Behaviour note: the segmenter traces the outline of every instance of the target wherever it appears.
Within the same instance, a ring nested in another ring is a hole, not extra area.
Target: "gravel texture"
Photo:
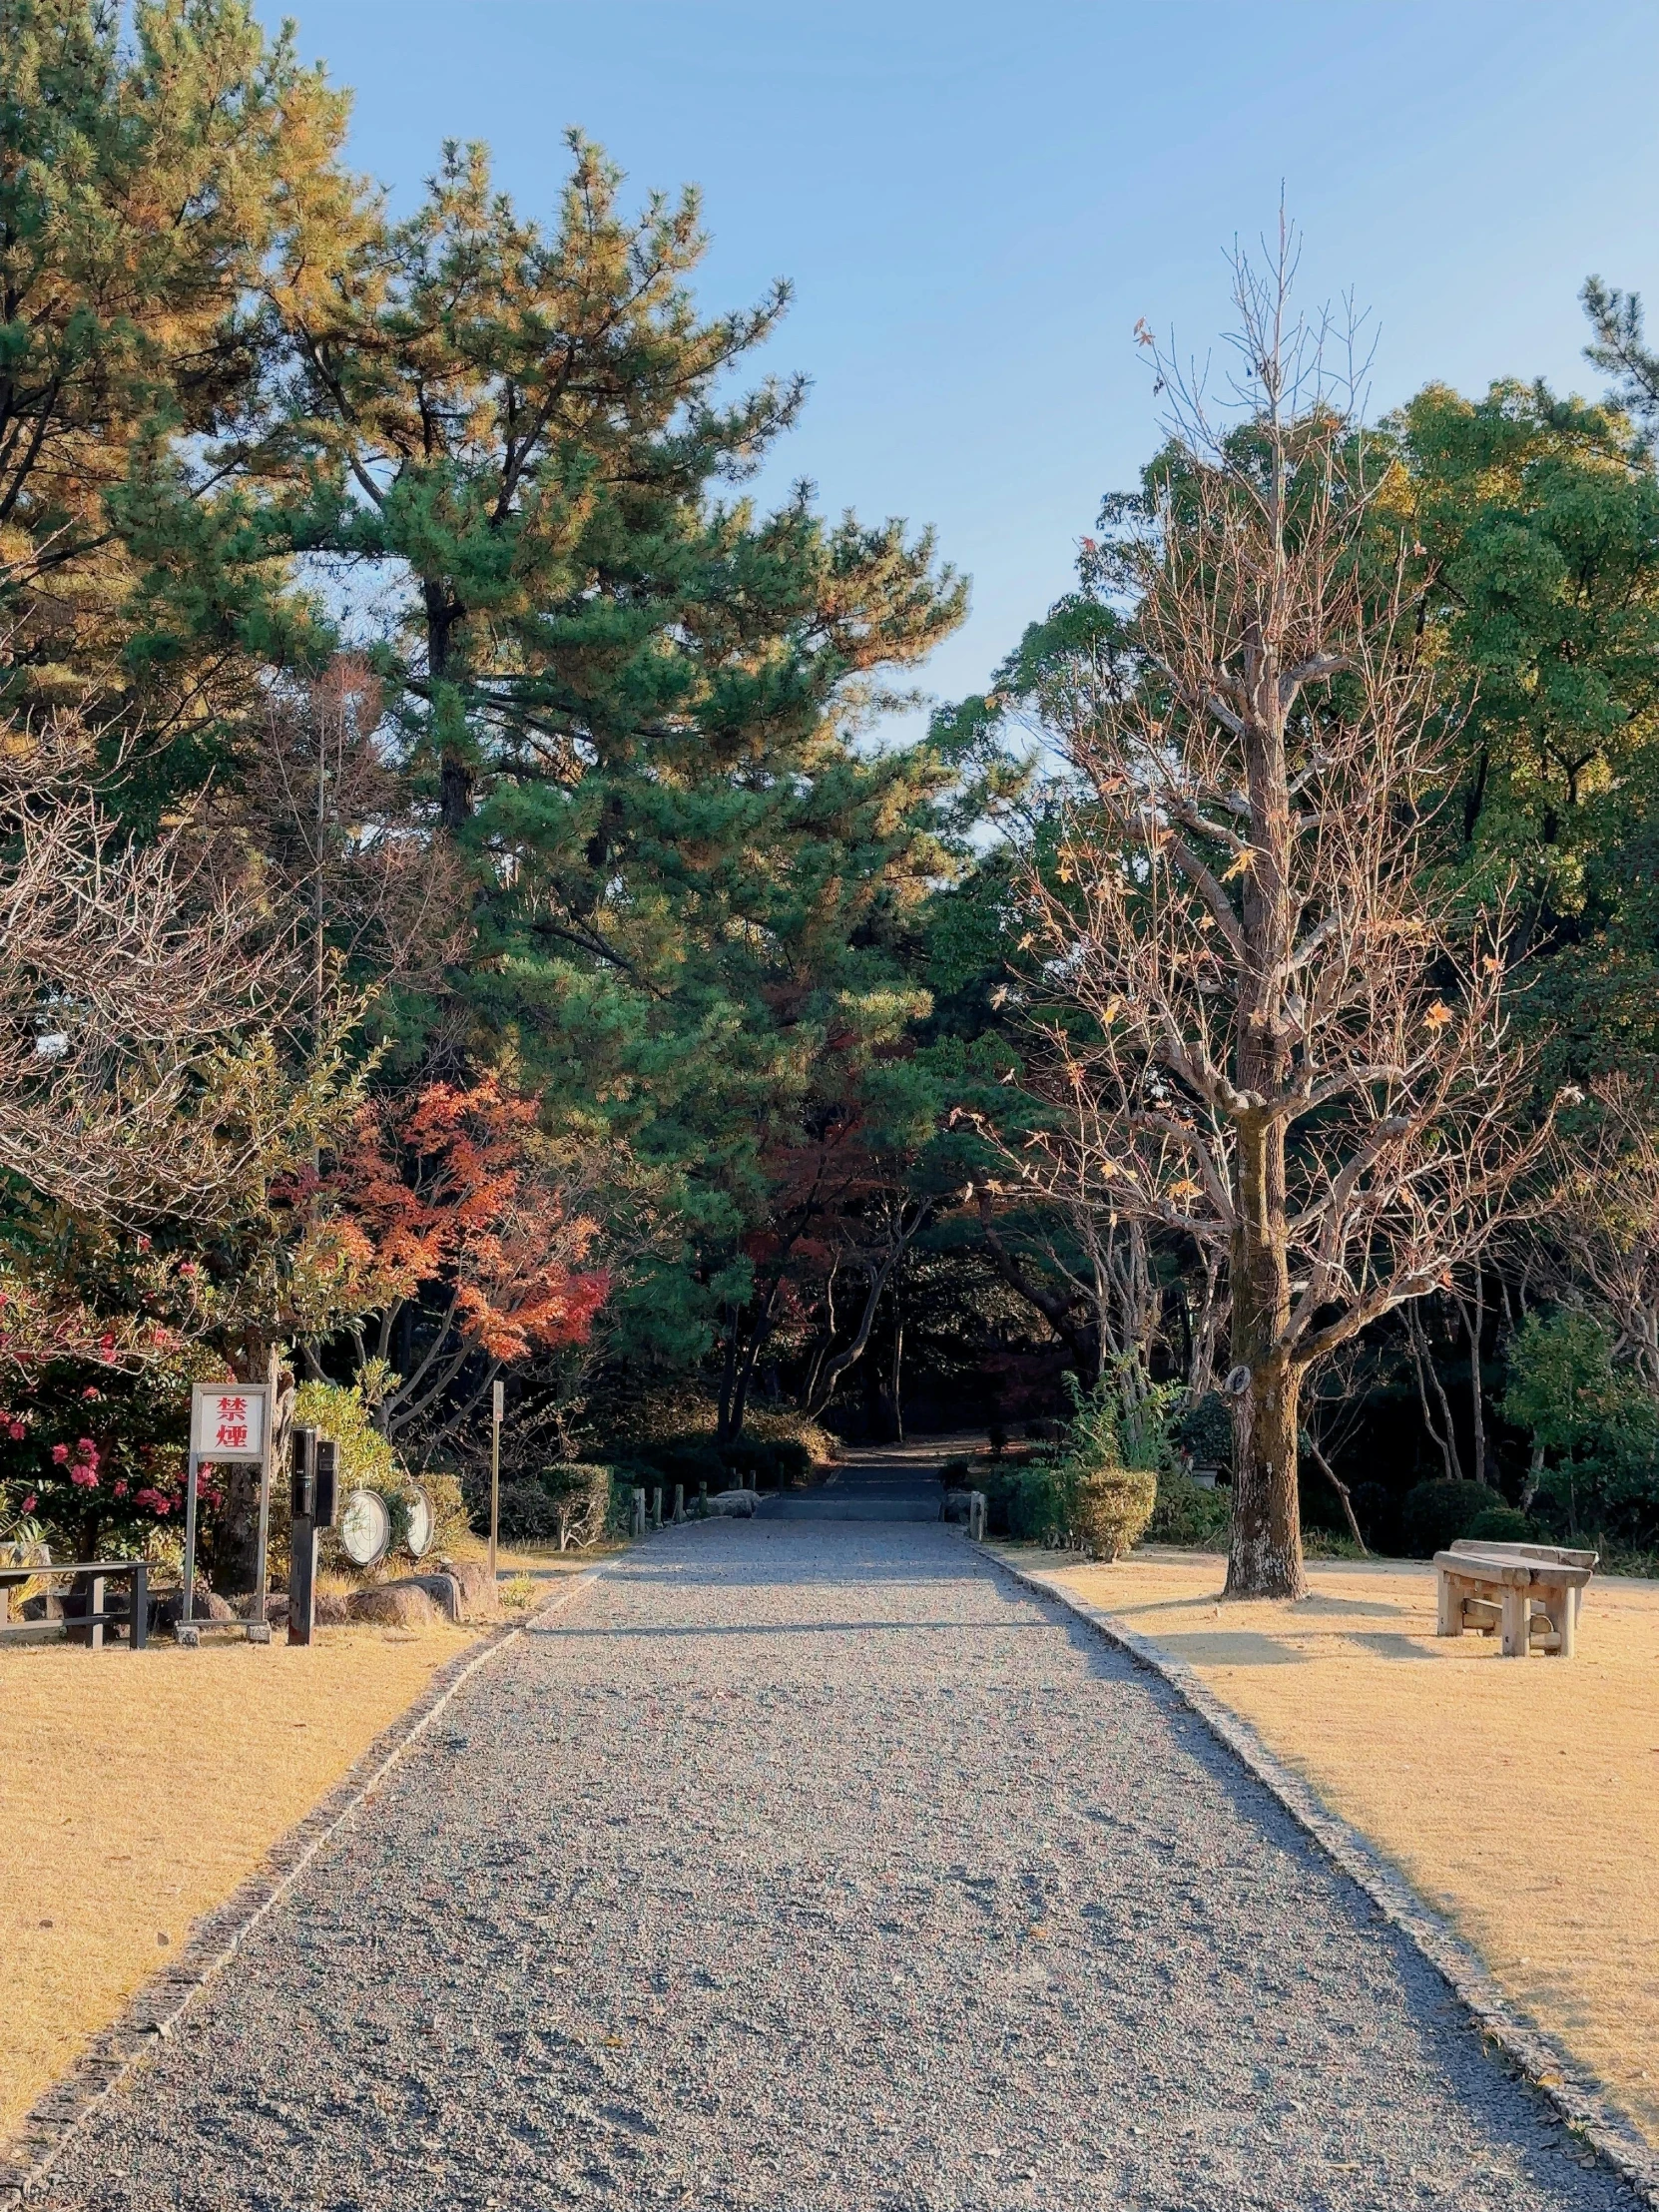
[[[43,2201],[66,2212],[670,2206],[796,2212],[945,2212],[945,2208],[1385,2208],[1454,2202],[1465,2212],[1629,2206],[1627,2193],[1489,2058],[1444,1986],[1173,1697],[1063,1610],[998,1575],[953,1532],[912,1523],[710,1522],[656,1535],[478,1675],[175,2032],[59,2161]]]

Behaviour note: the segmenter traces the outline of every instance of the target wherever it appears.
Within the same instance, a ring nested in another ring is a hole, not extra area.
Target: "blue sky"
[[[1063,588],[1103,491],[1129,484],[1156,440],[1155,404],[1131,329],[1140,315],[1200,353],[1228,323],[1225,250],[1275,224],[1281,191],[1307,237],[1301,292],[1309,305],[1351,290],[1375,318],[1374,411],[1436,377],[1472,391],[1507,373],[1594,391],[1576,293],[1587,272],[1659,296],[1659,7],[1606,0],[1577,8],[1534,0],[1231,0],[1225,5],[954,0],[299,0],[300,50],[356,92],[352,156],[409,206],[446,136],[489,141],[500,181],[528,213],[552,210],[565,164],[562,130],[579,123],[628,170],[631,191],[701,184],[713,244],[698,290],[711,308],[751,300],[776,274],[794,278],[798,300],[765,362],[814,377],[807,415],[758,488],[762,498],[807,475],[826,509],[932,522],[944,554],[974,580],[971,621],[922,671],[921,684],[944,698],[981,688],[998,659]]]

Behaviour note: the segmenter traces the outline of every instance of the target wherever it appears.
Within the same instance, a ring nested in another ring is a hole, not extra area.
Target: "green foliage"
[[[1442,699],[1455,716],[1458,771],[1440,820],[1445,857],[1481,892],[1504,886],[1512,908],[1524,903],[1530,966],[1518,981],[1517,1008],[1562,1071],[1659,1049],[1655,855],[1659,841],[1659,485],[1626,416],[1509,379],[1475,401],[1430,384],[1390,424],[1401,466],[1382,510],[1380,558],[1391,564],[1401,528],[1415,548],[1424,636],[1442,664]]]
[[[391,1518],[392,1548],[406,1547],[416,1490],[423,1491],[432,1515],[431,1554],[439,1554],[468,1532],[469,1518],[457,1477],[443,1472],[423,1472],[416,1481],[391,1442],[377,1427],[359,1381],[347,1385],[309,1379],[296,1387],[293,1416],[295,1423],[313,1425],[337,1444],[339,1495],[356,1486],[372,1490],[385,1500]],[[344,1562],[331,1535],[324,1541],[324,1555],[332,1568]],[[285,1517],[285,1492],[278,1483],[278,1522]]]
[[[1548,1316],[1530,1314],[1509,1346],[1504,1416],[1529,1433],[1544,1459],[1537,1478],[1537,1503],[1551,1507],[1568,1532],[1603,1531],[1633,1545],[1649,1544],[1659,1532],[1659,1405],[1633,1369],[1616,1365],[1609,1333],[1595,1315],[1565,1307]]]
[[[792,1436],[770,1438],[747,1434],[722,1446],[720,1455],[730,1477],[740,1477],[752,1487],[785,1489],[805,1485],[814,1473],[814,1460],[806,1445]]]
[[[1223,1468],[1231,1466],[1233,1442],[1233,1423],[1228,1401],[1220,1391],[1210,1390],[1192,1402],[1184,1402],[1168,1423],[1171,1445],[1188,1453],[1196,1465]]]
[[[171,709],[171,769],[199,776],[215,755],[204,748],[252,665],[302,656],[311,626],[276,563],[265,520],[284,467],[261,414],[273,362],[258,299],[276,266],[304,261],[357,228],[356,192],[337,160],[348,101],[295,62],[290,33],[268,42],[247,0],[141,0],[130,15],[105,0],[7,0],[0,44],[0,633],[7,635],[10,684],[37,702],[102,696]],[[144,759],[127,797],[142,806],[156,763]]]
[[[1158,1491],[1158,1475],[1150,1469],[1100,1465],[1075,1481],[1072,1506],[1073,1525],[1079,1545],[1091,1556],[1113,1562],[1130,1550],[1146,1532],[1155,1510]]]
[[[556,1544],[558,1549],[586,1548],[613,1530],[616,1478],[612,1467],[588,1462],[554,1462],[539,1470],[535,1477],[502,1484],[499,1503],[500,1536],[513,1543]],[[480,1533],[488,1532],[488,1491],[481,1496],[474,1518]]]
[[[1225,1547],[1231,1522],[1231,1490],[1224,1486],[1207,1487],[1199,1485],[1177,1465],[1158,1474],[1156,1504],[1146,1530],[1147,1540],[1177,1546],[1201,1549]]]
[[[1037,1460],[1020,1467],[1001,1466],[987,1469],[978,1485],[986,1496],[987,1532],[1024,1541],[1063,1541],[1072,1526],[1072,1486],[1061,1478],[1058,1467],[1051,1461]]]
[[[1535,1540],[1537,1533],[1535,1525],[1528,1515],[1518,1508],[1506,1504],[1487,1508],[1477,1513],[1465,1531],[1467,1537],[1478,1540],[1509,1543]]]
[[[1474,1481],[1442,1479],[1420,1483],[1407,1493],[1402,1506],[1402,1522],[1406,1556],[1422,1560],[1471,1533],[1475,1519],[1504,1504],[1500,1494],[1486,1484]]]

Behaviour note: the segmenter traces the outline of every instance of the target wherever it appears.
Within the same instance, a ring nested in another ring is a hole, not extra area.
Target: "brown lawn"
[[[144,1653],[51,1646],[0,1648],[0,2142],[186,1935],[193,1921],[222,1902],[423,1688],[434,1670],[476,1640],[478,1630],[441,1625],[416,1632],[360,1627],[323,1630],[310,1650],[216,1640],[191,1654],[163,1639]]]
[[[1586,1593],[1576,1657],[1502,1660],[1494,1638],[1436,1639],[1432,1570],[1403,1562],[1313,1562],[1304,1604],[1220,1602],[1224,1563],[1219,1556],[1149,1549],[1113,1566],[1063,1565],[1057,1578],[1184,1661],[1320,1792],[1328,1806],[1373,1839],[1474,1945],[1509,1994],[1588,2062],[1653,2140],[1659,2127],[1659,1584],[1598,1577]],[[1045,1566],[1048,1556],[1020,1550],[1020,1564]]]

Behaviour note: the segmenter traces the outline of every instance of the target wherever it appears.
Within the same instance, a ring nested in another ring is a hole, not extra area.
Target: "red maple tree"
[[[353,1311],[347,1327],[385,1431],[395,1434],[426,1414],[463,1377],[474,1396],[503,1365],[586,1341],[611,1285],[607,1270],[589,1265],[599,1225],[577,1202],[567,1164],[539,1128],[535,1101],[512,1093],[496,1075],[466,1086],[436,1081],[411,1094],[368,1100],[354,1117],[353,1138],[328,1169],[297,1182],[292,1199],[308,1223],[304,1243],[312,1265],[332,1273],[339,1302]]]

